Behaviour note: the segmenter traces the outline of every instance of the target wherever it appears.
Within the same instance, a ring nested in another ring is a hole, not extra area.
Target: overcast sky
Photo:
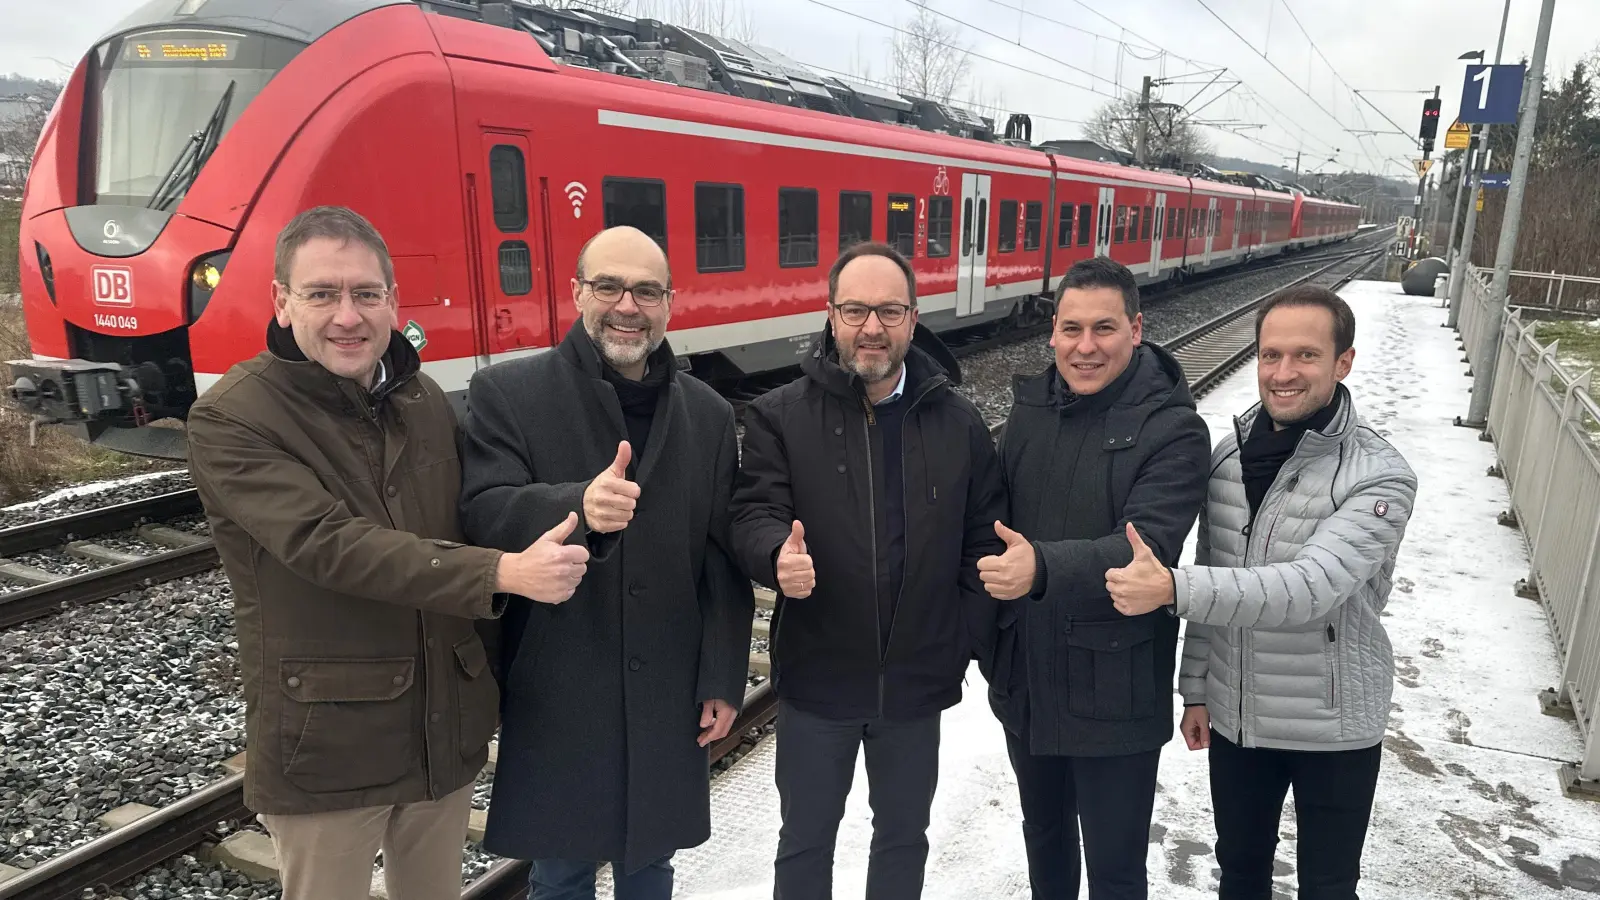
[[[1298,150],[1302,172],[1378,169],[1396,177],[1418,152],[1413,141],[1424,95],[1438,85],[1444,102],[1439,144],[1460,102],[1465,62],[1456,59],[1463,52],[1482,49],[1492,59],[1505,0],[926,0],[930,8],[946,15],[975,57],[971,62],[971,87],[1002,98],[1004,111],[1032,114],[1035,140],[1081,137],[1081,123],[1112,96],[1137,88],[1145,74],[1183,81],[1161,89],[1160,99],[1196,108],[1217,97],[1195,116],[1237,131],[1205,128],[1218,152],[1292,167]],[[888,78],[892,29],[913,15],[912,0],[719,0],[744,6],[759,40],[809,65]],[[73,14],[63,16],[61,4],[0,1],[0,69],[57,78],[80,59],[93,42],[143,0],[68,0]],[[1557,0],[1546,71],[1556,78],[1600,46],[1600,4],[1590,0]],[[1532,53],[1541,0],[1511,0],[1503,60],[1512,63]],[[1363,95],[1391,119],[1355,99],[1346,87],[1365,91],[1417,91]],[[1203,89],[1213,73],[1191,74],[1219,66],[1229,69],[1215,85]],[[1351,131],[1396,131],[1406,133],[1359,137]],[[1236,80],[1243,83],[1219,97],[1223,88]]]

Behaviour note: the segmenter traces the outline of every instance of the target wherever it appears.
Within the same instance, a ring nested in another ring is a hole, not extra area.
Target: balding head
[[[581,251],[572,285],[573,297],[591,339],[606,362],[624,376],[638,381],[643,377],[646,357],[661,345],[665,337],[672,302],[670,269],[665,255],[657,243],[640,230],[626,225],[604,230],[592,238]]]
[[[602,230],[587,241],[577,257],[576,277],[580,279],[590,278],[588,263],[592,254],[598,253],[605,259],[617,257],[635,262],[655,261],[660,267],[660,282],[670,288],[671,284],[670,266],[665,254],[657,243],[645,233],[635,227],[623,225]]]

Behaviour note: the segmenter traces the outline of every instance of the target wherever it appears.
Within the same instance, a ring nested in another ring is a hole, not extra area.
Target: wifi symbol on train
[[[565,192],[573,207],[574,218],[581,218],[582,207],[588,190],[586,186],[580,182],[574,181],[565,186]]]

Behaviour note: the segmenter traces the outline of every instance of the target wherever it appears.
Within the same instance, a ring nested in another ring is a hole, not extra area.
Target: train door
[[[483,299],[482,328],[489,355],[549,345],[551,332],[549,287],[545,261],[540,181],[530,175],[528,139],[525,135],[484,130],[482,140],[482,158],[487,180],[468,179],[469,200],[477,211],[476,229]]]
[[[1243,208],[1243,204],[1242,200],[1236,200],[1233,220],[1232,233],[1232,249],[1237,252],[1239,245]]]
[[[1201,230],[1203,243],[1202,254],[1202,261],[1205,266],[1212,265],[1213,247],[1217,230],[1216,223],[1218,202],[1216,196],[1208,199],[1208,206],[1205,215],[1205,221]]]
[[[1153,216],[1151,261],[1150,270],[1152,278],[1158,277],[1162,269],[1162,239],[1165,219],[1166,201],[1166,194],[1159,192],[1155,195],[1155,202]]]
[[[983,312],[986,300],[987,250],[987,226],[991,176],[968,173],[962,175],[961,252],[958,269],[956,314],[959,318]]]
[[[1097,229],[1095,249],[1095,256],[1109,256],[1109,249],[1111,244],[1112,220],[1114,205],[1114,188],[1102,187],[1099,190],[1099,200],[1097,218]]]

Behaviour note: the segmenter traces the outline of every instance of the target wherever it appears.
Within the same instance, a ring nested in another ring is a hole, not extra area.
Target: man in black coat
[[[1079,896],[1079,819],[1093,900],[1143,900],[1147,895],[1145,860],[1160,751],[1173,732],[1173,678],[1179,621],[1167,610],[1127,619],[1116,610],[1106,590],[1105,571],[1129,564],[1134,554],[1125,530],[1131,520],[1162,562],[1173,566],[1205,500],[1210,439],[1176,359],[1157,345],[1143,342],[1137,285],[1128,269],[1106,258],[1091,258],[1069,268],[1058,292],[1053,338],[1055,363],[1041,374],[1016,379],[1014,406],[999,444],[1011,509],[1008,527],[999,527],[1006,551],[978,563],[990,595],[1002,601],[995,650],[988,673],[991,705],[1007,731],[1008,750],[1017,776],[1034,900],[1060,900]]]
[[[829,322],[802,363],[803,377],[756,400],[748,410],[733,534],[740,561],[752,578],[779,591],[772,631],[773,678],[780,699],[776,766],[782,821],[775,866],[776,899],[830,898],[835,839],[853,777],[858,747],[864,744],[874,826],[867,880],[867,900],[920,897],[928,846],[925,834],[937,779],[940,713],[957,702],[969,661],[987,651],[998,603],[987,596],[976,574],[977,559],[1004,549],[992,529],[1005,510],[996,451],[978,410],[950,387],[956,364],[930,331],[921,332],[932,353],[912,344],[917,325],[914,277],[909,263],[889,246],[864,242],[846,251],[831,270]]]
[[[737,463],[733,412],[728,402],[678,368],[664,337],[672,300],[670,271],[662,250],[639,230],[619,226],[596,235],[580,255],[572,289],[581,316],[556,351],[487,367],[473,376],[464,425],[462,518],[468,539],[486,546],[517,550],[574,511],[582,518],[575,540],[586,540],[593,558],[573,597],[558,605],[515,599],[504,616],[502,730],[484,848],[495,855],[534,860],[529,886],[533,900],[593,898],[597,864],[611,861],[618,900],[655,900],[672,895],[672,853],[704,842],[710,834],[707,745],[727,734],[746,689],[753,592],[728,549],[730,500]]]

